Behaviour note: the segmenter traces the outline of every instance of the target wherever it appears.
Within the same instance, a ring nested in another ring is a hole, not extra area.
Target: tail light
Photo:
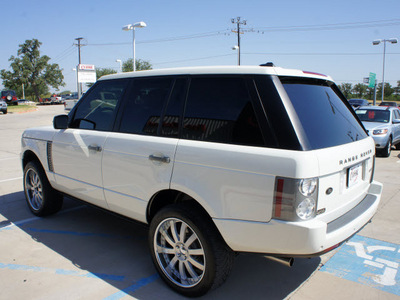
[[[318,190],[318,178],[300,179],[277,177],[275,184],[274,205],[273,218],[289,221],[299,221],[308,220],[315,217],[317,208]]]

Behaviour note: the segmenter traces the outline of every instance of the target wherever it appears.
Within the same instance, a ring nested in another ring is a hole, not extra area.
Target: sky
[[[383,70],[383,44],[372,46],[372,41],[378,39],[400,38],[400,0],[338,0],[334,1],[294,0],[271,1],[267,0],[212,0],[171,0],[167,1],[155,0],[130,1],[122,0],[105,1],[97,0],[50,0],[24,0],[18,1],[0,0],[2,10],[0,54],[0,69],[9,70],[11,55],[16,56],[20,45],[26,40],[36,38],[42,43],[40,51],[51,58],[50,63],[57,63],[63,71],[65,86],[58,91],[76,91],[76,77],[74,69],[78,63],[78,50],[75,39],[82,36],[81,58],[83,64],[92,64],[99,68],[120,68],[117,59],[124,61],[132,57],[132,32],[122,31],[124,25],[144,21],[148,27],[136,29],[136,58],[149,61],[155,69],[175,67],[223,65],[236,65],[238,51],[231,48],[237,44],[237,35],[233,31],[236,25],[231,23],[231,19],[239,17],[247,23],[241,27],[245,31],[241,35],[241,65],[256,65],[271,62],[280,67],[312,71],[329,75],[339,84],[346,82],[354,84],[359,83],[372,72],[377,74],[377,80],[381,82]],[[400,77],[400,44],[386,43],[385,81],[396,87]]]

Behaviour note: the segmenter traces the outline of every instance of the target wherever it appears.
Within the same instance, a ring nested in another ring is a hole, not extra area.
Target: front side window
[[[263,137],[254,110],[245,82],[244,78],[228,77],[211,77],[203,78],[192,78],[190,85],[184,116],[182,138],[205,141],[246,145],[264,145]]]
[[[79,105],[76,110],[69,127],[83,129],[103,131],[108,131],[112,130],[116,113],[116,109],[118,104],[121,100],[128,83],[128,80],[112,80],[108,81],[101,81],[91,89]]]
[[[308,143],[305,149],[318,149],[336,146],[352,142],[366,138],[368,136],[358,121],[334,88],[324,81],[310,79],[284,77],[280,79],[284,87],[296,112]]]

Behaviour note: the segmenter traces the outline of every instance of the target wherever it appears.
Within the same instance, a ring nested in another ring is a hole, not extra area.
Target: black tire
[[[383,157],[389,157],[391,153],[391,148],[392,144],[391,139],[390,137],[387,144],[381,151],[382,158]]]
[[[395,146],[395,148],[396,150],[400,150],[400,142],[398,142]]]
[[[53,214],[57,212],[61,209],[63,202],[63,196],[52,188],[41,165],[35,161],[31,161],[25,166],[24,171],[23,183],[24,185],[24,191],[26,199],[28,206],[34,215],[39,216],[45,216]]]
[[[150,224],[149,237],[149,243],[152,259],[155,266],[162,279],[173,289],[184,296],[193,297],[198,297],[206,294],[209,290],[217,287],[224,283],[232,268],[234,260],[234,253],[225,243],[209,217],[188,203],[180,203],[167,206],[157,213]],[[171,229],[174,228],[175,235]]]
[[[8,111],[6,110],[1,111],[4,113],[2,114],[7,114]]]

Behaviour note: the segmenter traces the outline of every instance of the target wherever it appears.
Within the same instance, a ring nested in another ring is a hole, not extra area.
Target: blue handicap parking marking
[[[340,249],[321,269],[322,272],[326,272],[342,278],[356,282],[400,296],[400,276],[399,272],[400,260],[400,245],[393,244],[377,240],[356,235],[341,247]]]

